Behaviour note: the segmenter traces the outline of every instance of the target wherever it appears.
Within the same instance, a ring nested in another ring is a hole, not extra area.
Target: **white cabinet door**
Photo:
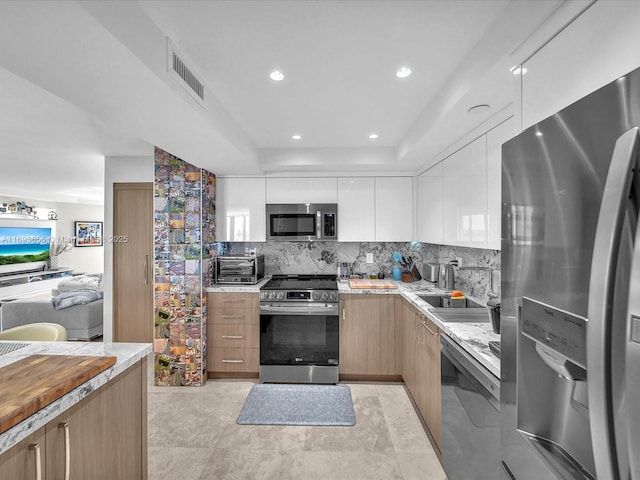
[[[217,217],[216,232],[216,241],[237,242],[249,241],[258,242],[266,241],[265,178],[216,178],[216,213]]]
[[[376,241],[391,241],[404,242],[413,240],[413,177],[375,177],[375,215]]]
[[[487,202],[488,248],[497,250],[501,249],[501,216],[502,212],[501,199],[501,174],[502,144],[513,137],[516,133],[515,128],[515,119],[511,117],[487,133]]]
[[[375,241],[375,182],[373,177],[366,178],[338,178],[338,241]]]
[[[275,177],[266,179],[266,203],[337,203],[337,178],[285,178]]]
[[[558,111],[617,78],[640,66],[640,51],[637,47],[640,43],[640,1],[602,1],[596,2],[527,61],[524,65],[528,71],[522,78],[522,124],[525,129]]]
[[[415,210],[416,214],[416,240],[420,242],[438,244],[444,244],[443,221],[443,163],[441,162],[418,177],[416,183],[417,187],[416,204]]]
[[[486,248],[488,231],[487,226],[486,136],[486,134],[485,134],[444,160],[444,177],[443,181],[444,195],[444,244],[471,247]]]

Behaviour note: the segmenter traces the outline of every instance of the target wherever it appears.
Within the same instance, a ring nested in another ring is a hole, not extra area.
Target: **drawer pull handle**
[[[245,337],[242,335],[222,335],[221,338],[226,339],[242,339]]]
[[[245,318],[244,315],[222,315],[221,318],[226,319],[243,319]]]
[[[240,359],[238,360],[224,359],[223,358],[222,363],[244,363],[244,360]]]
[[[40,446],[37,442],[36,444],[31,444],[29,445],[29,449],[34,451],[35,455],[35,479],[37,480],[41,480],[42,478],[41,467],[41,453]]]
[[[434,336],[438,336],[438,333],[431,330],[426,324],[427,323],[423,323],[423,325],[430,334]]]
[[[65,458],[64,480],[69,480],[70,476],[70,449],[69,428],[69,424],[66,422],[58,424],[58,427],[64,429],[64,436]]]

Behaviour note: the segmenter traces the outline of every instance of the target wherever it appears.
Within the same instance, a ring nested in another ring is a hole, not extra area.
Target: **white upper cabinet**
[[[524,63],[528,73],[522,76],[522,125],[524,129],[542,120],[619,77],[640,66],[640,29],[637,22],[640,17],[640,1],[600,1],[595,3]]]
[[[338,199],[337,188],[337,178],[285,178],[275,177],[266,179],[266,203],[337,203]]]
[[[233,242],[242,242],[247,241],[262,242],[266,240],[265,178],[222,178],[218,177],[216,181],[216,214],[217,218],[216,229],[216,241]]]
[[[383,241],[404,242],[413,240],[413,177],[375,177],[375,241]]]
[[[444,244],[443,215],[444,210],[443,195],[443,162],[441,162],[416,178],[416,184],[416,233],[415,237],[417,241],[422,242],[436,244]]]
[[[487,203],[488,248],[496,250],[501,249],[501,216],[502,212],[501,191],[501,174],[502,144],[516,135],[514,117],[511,117],[487,133]]]
[[[487,177],[486,156],[487,152],[486,135],[483,135],[444,160],[443,196],[444,202],[444,244],[481,248],[486,248],[488,235],[487,202]]]
[[[373,176],[364,178],[338,178],[337,182],[338,188],[338,241],[375,241],[375,182]]]

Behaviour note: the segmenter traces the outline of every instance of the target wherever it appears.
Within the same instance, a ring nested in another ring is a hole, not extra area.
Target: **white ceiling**
[[[326,173],[419,172],[441,158],[442,152],[481,124],[495,123],[509,115],[515,79],[509,72],[515,50],[564,2],[531,0],[383,1],[139,1],[6,1],[0,2],[0,183],[0,195],[59,201],[101,202],[104,178],[103,157],[114,155],[151,155],[153,144],[219,175],[248,174],[267,175],[279,172]],[[205,85],[206,107],[199,106],[166,71],[166,37],[170,38]],[[486,112],[471,116],[466,110],[480,102],[492,105]],[[267,75],[275,68],[285,72],[286,80],[275,84]],[[414,73],[406,79],[395,78],[396,69],[408,64]],[[376,141],[367,137],[372,131],[381,135]],[[302,134],[302,141],[291,140],[292,134]]]

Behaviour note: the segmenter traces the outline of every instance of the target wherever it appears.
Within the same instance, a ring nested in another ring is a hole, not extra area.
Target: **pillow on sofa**
[[[58,292],[66,292],[81,289],[101,289],[101,275],[76,275],[78,276],[67,277],[60,280],[57,287]]]

